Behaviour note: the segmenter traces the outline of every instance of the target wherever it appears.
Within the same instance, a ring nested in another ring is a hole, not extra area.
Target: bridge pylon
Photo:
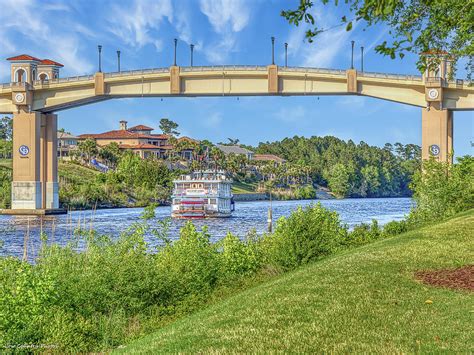
[[[57,172],[57,115],[37,112],[31,112],[21,109],[13,114],[13,164],[11,213],[15,211],[19,213],[36,210],[38,214],[46,214],[50,212],[59,212],[59,194]]]

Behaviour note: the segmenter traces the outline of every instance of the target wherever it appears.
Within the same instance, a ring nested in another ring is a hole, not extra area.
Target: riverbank
[[[471,335],[473,331],[471,316],[472,292],[424,285],[416,276],[417,272],[423,270],[454,269],[472,263],[472,231],[474,227],[474,209],[446,221],[324,259],[227,298],[201,311],[166,326],[158,332],[122,348],[117,352],[182,352],[186,353],[233,352],[312,352],[316,349],[331,352],[407,353],[414,352],[472,352]]]

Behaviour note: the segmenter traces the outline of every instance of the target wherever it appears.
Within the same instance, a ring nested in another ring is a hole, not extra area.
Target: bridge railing
[[[267,71],[267,66],[251,65],[221,65],[219,66],[191,66],[181,67],[179,71],[186,72],[190,72],[211,71]]]
[[[165,67],[167,68],[154,68],[150,69],[134,70],[115,72],[112,72],[104,73],[104,77],[107,78],[115,77],[128,76],[141,75],[159,73],[169,73],[169,68]]]
[[[95,76],[91,75],[84,75],[82,76],[76,76],[60,78],[53,79],[47,80],[42,80],[44,81],[38,80],[34,81],[34,86],[39,86],[46,87],[50,84],[60,83],[71,82],[84,81],[93,80]]]
[[[304,67],[279,67],[278,70],[280,72],[293,72],[314,73],[331,74],[340,75],[345,75],[347,71],[340,69],[328,69],[324,68]]]
[[[2,84],[1,88],[19,88],[17,87],[25,88],[29,88],[30,86],[30,84],[25,82],[9,82],[11,83],[6,83]]]
[[[379,78],[388,79],[403,80],[422,81],[422,76],[418,75],[414,75],[394,74],[385,73],[371,72],[357,72],[357,76],[360,77],[368,77]]]

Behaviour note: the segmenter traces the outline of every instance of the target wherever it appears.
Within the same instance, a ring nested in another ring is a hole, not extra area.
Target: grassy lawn
[[[82,166],[81,165],[69,162],[60,161],[58,165],[58,172],[59,176],[67,178],[73,181],[76,181],[80,183],[88,183],[90,179],[94,179],[96,175],[101,173],[97,170]]]
[[[283,351],[300,352],[382,352],[386,353],[417,352],[461,352],[466,353],[474,351],[473,294],[466,291],[457,291],[424,285],[414,279],[414,274],[417,270],[452,268],[474,263],[474,209],[448,221],[378,242],[330,257],[237,294],[200,312],[175,322],[121,350],[128,352],[152,353],[159,352],[251,352],[255,353]]]
[[[232,185],[232,192],[235,194],[254,193],[257,187],[257,183],[247,183],[234,181]]]

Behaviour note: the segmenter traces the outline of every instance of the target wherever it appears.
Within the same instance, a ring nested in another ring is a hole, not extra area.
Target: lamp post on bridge
[[[276,64],[275,63],[274,58],[274,49],[275,37],[272,36],[271,38],[272,46],[272,65]]]
[[[353,39],[351,42],[351,48],[352,46],[351,53],[351,69],[354,69],[353,61],[354,55],[354,46],[355,42]]]
[[[190,61],[190,65],[192,68],[193,64],[193,56],[194,44],[190,44],[190,50],[191,54]]]
[[[118,63],[117,61],[118,65],[118,72],[121,72],[120,58],[121,52],[120,50],[117,50],[117,57]]]
[[[98,45],[98,53],[99,65],[98,72],[102,72],[101,67],[101,59],[102,45]]]
[[[288,65],[287,56],[288,47],[288,43],[284,43],[285,51],[285,67],[289,66]]]
[[[174,42],[174,64],[172,65],[176,66],[177,64],[177,43],[178,41],[175,37]]]
[[[361,46],[361,72],[364,72],[364,48],[365,47]]]

